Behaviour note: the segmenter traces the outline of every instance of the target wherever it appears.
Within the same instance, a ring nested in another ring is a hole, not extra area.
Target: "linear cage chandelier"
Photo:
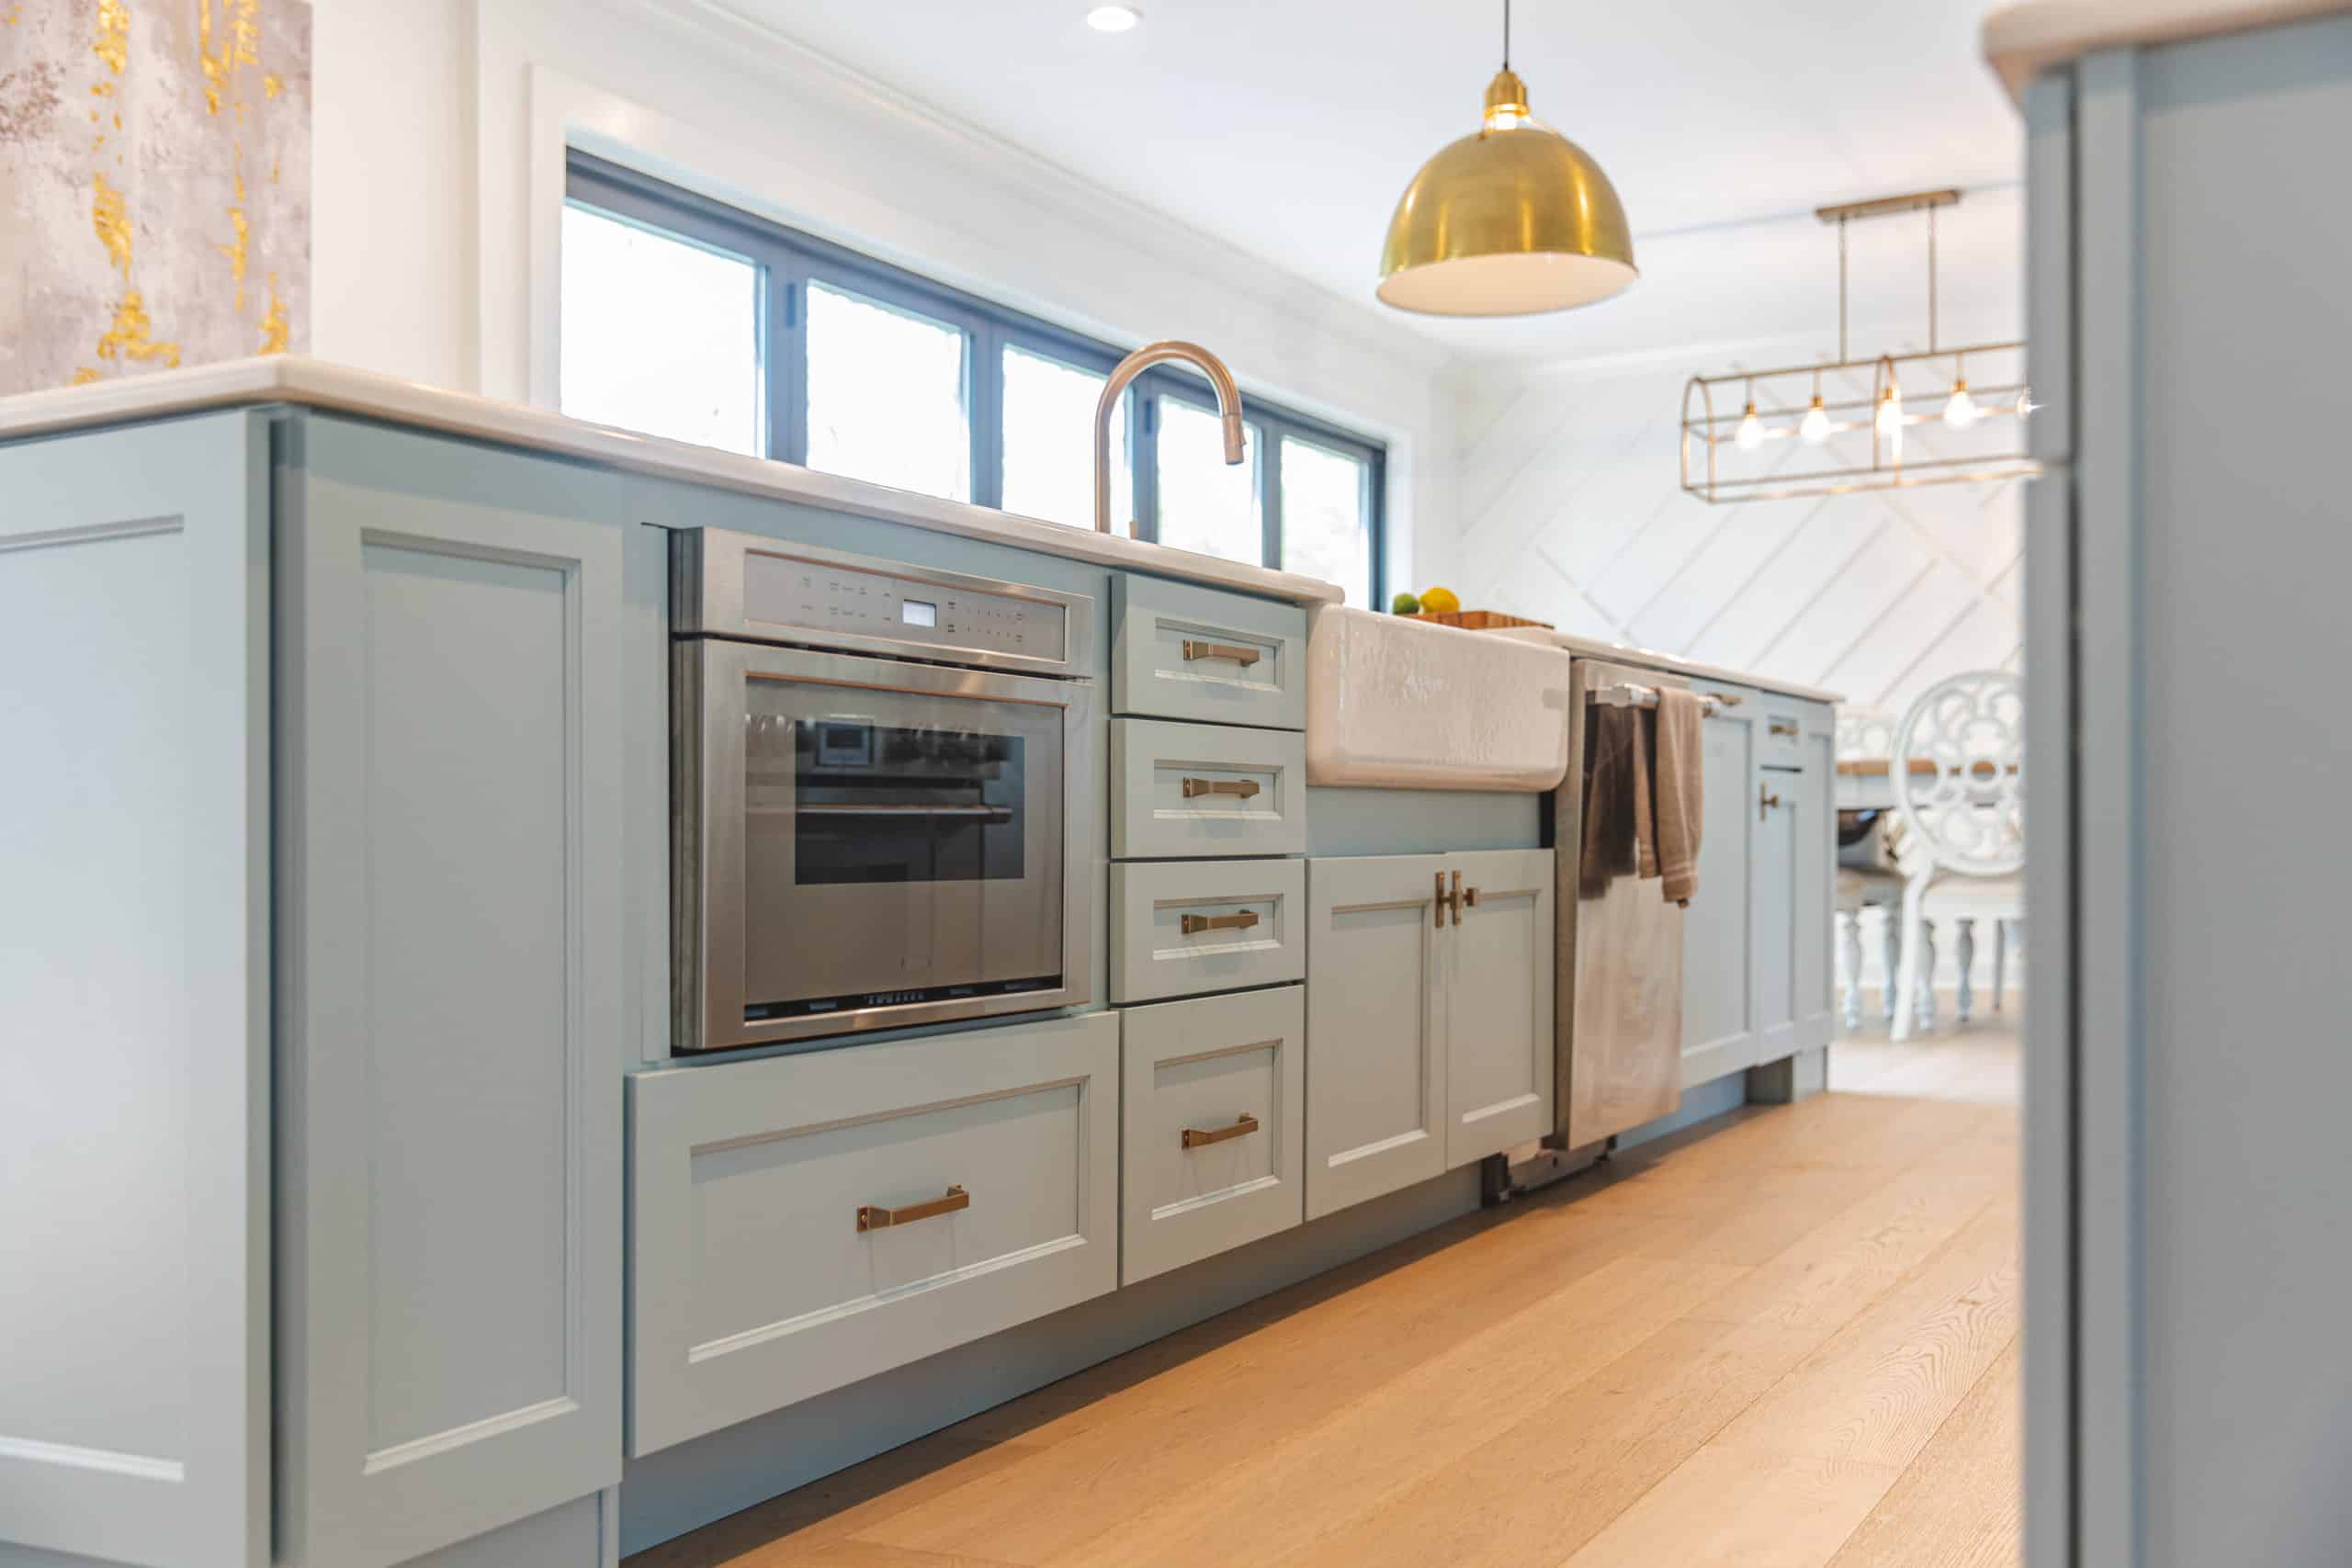
[[[1835,362],[1690,378],[1684,392],[1679,448],[1680,488],[1708,502],[1725,503],[2031,477],[2041,467],[2026,453],[2026,421],[2032,409],[2022,340],[1944,347],[1939,340],[1936,212],[1960,200],[1958,189],[1941,189],[1816,209],[1816,216],[1838,233],[1838,355]],[[1854,220],[1924,211],[1928,243],[1928,349],[1852,358],[1848,337],[1848,224]]]

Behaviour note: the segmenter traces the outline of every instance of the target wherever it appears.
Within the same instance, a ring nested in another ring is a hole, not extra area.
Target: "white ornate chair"
[[[1897,731],[1890,773],[1905,834],[1897,853],[1905,875],[1898,997],[1915,1004],[1897,1007],[1891,1033],[1897,1041],[1935,1023],[1933,915],[1950,914],[1958,925],[1959,1017],[1969,1018],[1976,919],[1996,921],[1995,1011],[2000,1009],[2008,931],[2022,918],[2023,815],[2023,696],[2018,678],[2002,671],[1955,674],[1930,687],[1908,711]]]

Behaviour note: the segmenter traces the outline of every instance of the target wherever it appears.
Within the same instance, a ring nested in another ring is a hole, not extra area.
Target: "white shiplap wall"
[[[1925,487],[1888,492],[1715,505],[1683,493],[1676,481],[1682,385],[1692,369],[1723,367],[1695,350],[1687,362],[1668,356],[1600,370],[1542,369],[1498,386],[1488,377],[1455,403],[1464,434],[1458,466],[1460,529],[1453,557],[1463,603],[1550,621],[1566,629],[1841,692],[1854,707],[1898,712],[1927,685],[1949,672],[2018,663],[2022,490],[2016,482]],[[1930,446],[1941,432],[1927,427],[1911,437]],[[1835,395],[1869,395],[1867,379]],[[1787,442],[1787,458],[1808,451]]]
[[[1504,380],[1488,370],[1463,382],[1453,403],[1464,434],[1457,468],[1460,528],[1451,560],[1463,603],[1547,620],[1567,630],[1839,692],[1851,710],[1899,715],[1933,681],[1968,669],[2020,668],[2021,484],[2011,481],[1717,506],[1683,493],[1677,483],[1681,395],[1689,373],[1728,367],[1724,355],[1698,349],[1589,371],[1558,367]],[[1883,981],[1881,946],[1873,925],[1865,929],[1863,976],[1873,1021]],[[1812,344],[1747,344],[1751,365],[1805,363]],[[1938,987],[1957,985],[1956,942],[1946,929],[1938,942]],[[1992,932],[1980,928],[1975,984],[1988,1003]],[[1931,456],[1947,437],[1934,425],[1915,428],[1908,439]],[[1869,396],[1868,378],[1824,389],[1830,399]],[[1770,455],[1782,462],[1806,462],[1810,451],[1792,441]],[[2022,985],[2022,953],[2011,951],[2010,983]],[[1827,450],[1848,458],[1839,436]]]

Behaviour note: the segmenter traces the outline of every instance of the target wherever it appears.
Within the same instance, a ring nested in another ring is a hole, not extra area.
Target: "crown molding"
[[[1445,346],[1383,316],[1376,309],[1113,188],[1100,184],[978,126],[920,102],[886,84],[717,0],[616,0],[619,5],[718,46],[766,73],[886,121],[1075,222],[1125,237],[1163,258],[1171,257],[1278,314],[1296,317],[1310,300],[1314,326],[1424,374],[1438,374],[1455,355]]]

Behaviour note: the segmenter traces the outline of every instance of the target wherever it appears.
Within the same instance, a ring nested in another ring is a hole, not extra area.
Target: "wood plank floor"
[[[1624,1155],[1517,1205],[1465,1218],[629,1559],[630,1568],[1050,1568],[1065,1564],[1486,1564],[1551,1568],[2007,1568],[2019,1561],[2018,1041],[1982,1023],[1906,1045],[1843,1041],[1833,1053],[1831,1092],[1789,1108],[1751,1108]]]

